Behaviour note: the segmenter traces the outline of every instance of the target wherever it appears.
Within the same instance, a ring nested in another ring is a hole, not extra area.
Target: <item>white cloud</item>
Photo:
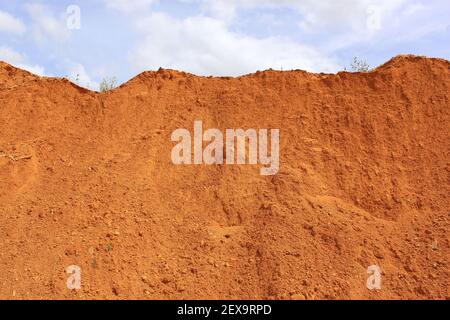
[[[23,55],[9,47],[5,46],[1,46],[0,49],[0,60],[4,61],[10,64],[16,64],[21,63],[25,60],[23,56]]]
[[[302,17],[299,24],[304,30],[315,31],[319,31],[324,28],[333,27],[349,27],[355,30],[365,30],[371,28],[370,22],[375,18],[382,20],[392,15],[400,7],[408,2],[408,0],[322,0],[248,0],[183,0],[185,1],[201,3],[205,13],[222,20],[229,20],[236,17],[236,13],[240,9],[269,8],[286,8],[297,11]]]
[[[240,22],[242,17],[238,13],[243,9],[251,11],[255,9],[285,9],[296,12],[298,16],[299,33],[311,39],[314,34],[318,36],[313,41],[325,53],[334,53],[340,50],[358,46],[362,48],[377,43],[381,45],[389,43],[392,45],[396,43],[401,46],[402,41],[417,41],[434,32],[443,33],[450,25],[448,17],[450,3],[446,0],[319,0],[192,0],[182,0],[202,5],[204,14],[221,20],[230,25]]]
[[[45,69],[43,66],[37,65],[23,64],[19,64],[15,66],[17,67],[30,72],[36,75],[41,76],[46,76]]]
[[[92,90],[94,89],[97,90],[99,86],[99,83],[93,80],[92,79],[82,64],[78,63],[69,62],[67,65],[66,69],[68,73],[68,78],[73,82],[80,86],[88,88]]]
[[[313,47],[300,44],[286,38],[274,37],[258,38],[235,33],[228,30],[226,24],[219,20],[201,16],[178,20],[161,13],[154,13],[137,23],[144,36],[142,40],[132,52],[131,61],[137,70],[148,69],[156,69],[160,67],[178,69],[202,75],[240,75],[264,69],[304,69],[310,71],[323,71],[334,72],[340,68],[332,59],[325,56]]]
[[[0,32],[9,33],[19,35],[21,35],[26,32],[26,28],[23,22],[19,19],[13,16],[6,12],[0,10]]]
[[[103,0],[103,1],[107,6],[107,7],[128,13],[150,8],[151,5],[157,1],[153,0],[132,0],[134,1],[126,0]]]
[[[51,40],[59,42],[63,42],[69,39],[70,35],[70,31],[67,27],[66,22],[65,12],[58,17],[52,14],[50,9],[48,7],[38,3],[34,3],[30,4],[25,4],[24,8],[25,8],[31,19],[33,24],[32,29],[34,40],[39,43],[43,43],[47,41],[47,40]]]
[[[11,48],[6,46],[0,46],[0,60],[4,61],[16,67],[30,72],[40,76],[45,76],[45,70],[42,66],[30,64],[25,56]]]

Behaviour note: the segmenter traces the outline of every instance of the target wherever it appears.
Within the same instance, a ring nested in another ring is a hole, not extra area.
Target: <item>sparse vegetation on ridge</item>
[[[108,91],[112,90],[117,87],[117,78],[115,77],[104,77],[100,83],[99,87],[99,91],[103,93]]]
[[[351,65],[352,71],[357,72],[368,72],[370,71],[370,67],[368,63],[365,60],[358,57],[354,57],[352,62]]]

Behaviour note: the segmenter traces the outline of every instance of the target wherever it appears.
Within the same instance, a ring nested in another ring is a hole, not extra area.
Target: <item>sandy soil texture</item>
[[[450,182],[449,165],[450,103],[450,63],[446,60],[400,55],[370,73],[311,74],[301,71],[265,71],[237,78],[206,78],[169,70],[145,72],[113,91],[102,94],[82,89],[63,79],[41,78],[2,63],[0,71],[0,298],[115,299],[217,299],[450,299],[449,244]],[[260,176],[259,165],[195,165],[175,166],[171,160],[171,133],[178,128],[191,128],[195,120],[202,120],[206,128],[280,128],[280,170],[276,176]],[[369,265],[378,265],[382,271],[382,290],[369,291],[366,286]],[[66,286],[68,265],[81,267],[81,290],[69,290]]]

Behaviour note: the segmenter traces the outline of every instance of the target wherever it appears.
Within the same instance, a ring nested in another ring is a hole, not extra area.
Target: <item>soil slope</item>
[[[279,72],[270,70],[236,78],[209,78],[168,70],[145,72],[113,91],[103,94],[88,91],[61,79],[41,78],[3,63],[0,69],[0,298],[143,299],[183,298],[230,299],[450,299],[449,245],[450,179],[449,169],[450,87],[450,63],[446,60],[400,55],[370,73],[311,74],[301,71]],[[259,176],[259,165],[213,166],[174,166],[171,161],[171,133],[178,128],[192,129],[194,120],[202,120],[205,128],[280,128],[280,172],[274,176]],[[378,264],[382,271],[382,290],[372,291],[366,289],[367,267]],[[65,268],[70,265],[81,266],[82,286],[80,290],[67,290]]]

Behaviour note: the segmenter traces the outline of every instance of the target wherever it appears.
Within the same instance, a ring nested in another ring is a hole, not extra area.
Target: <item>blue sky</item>
[[[0,59],[17,66],[41,75],[67,77],[94,90],[102,78],[115,75],[123,83],[144,70],[155,70],[161,67],[182,70],[202,75],[235,76],[270,68],[287,70],[300,69],[315,72],[335,72],[348,68],[354,55],[364,59],[372,66],[376,66],[399,54],[408,53],[450,59],[450,1],[444,0],[185,0],[24,0],[0,0]]]

